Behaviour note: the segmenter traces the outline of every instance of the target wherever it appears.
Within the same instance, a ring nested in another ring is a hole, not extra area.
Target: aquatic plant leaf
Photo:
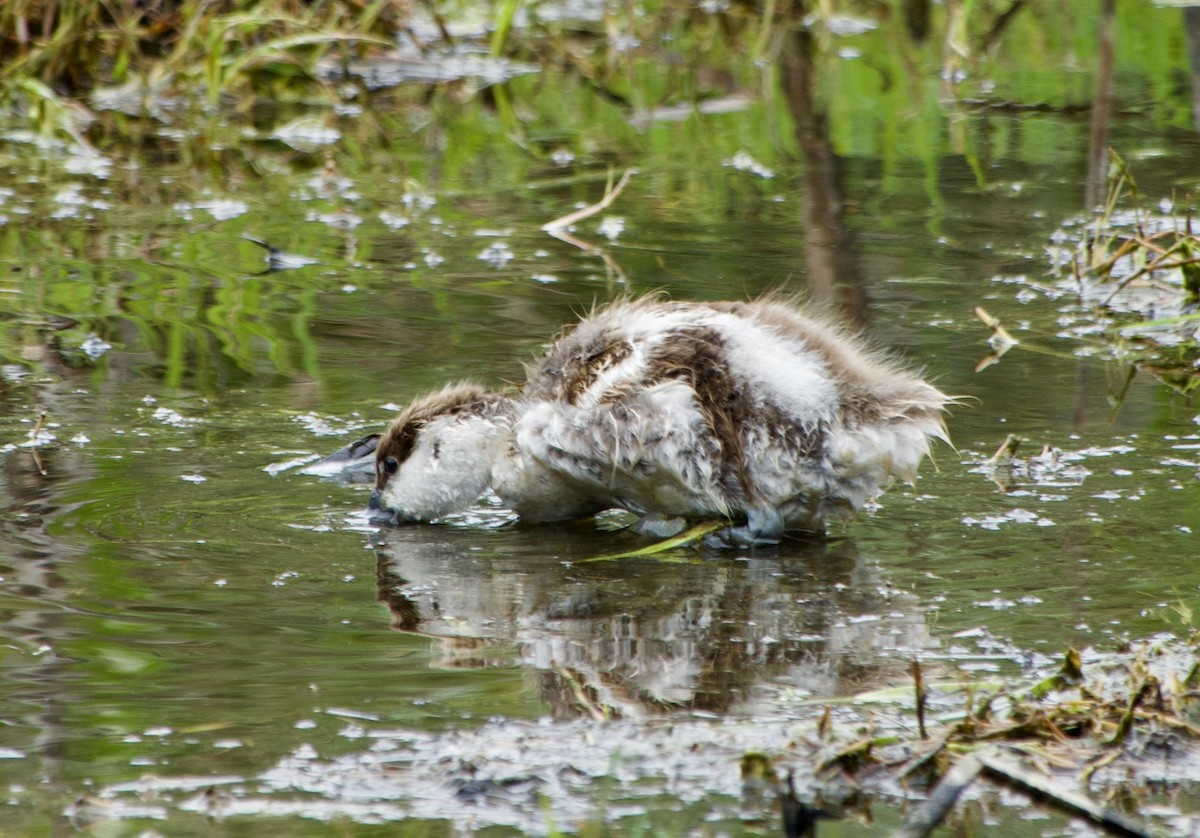
[[[358,44],[373,44],[379,46],[391,46],[390,42],[377,37],[345,32],[318,32],[287,36],[270,41],[242,55],[225,60],[225,78],[228,79],[244,71],[254,64],[265,61],[277,60],[280,52],[287,52],[297,47],[347,42]]]
[[[727,520],[715,520],[700,523],[675,536],[635,550],[583,560],[587,562],[608,561],[631,558],[654,556],[669,550],[696,542],[705,536],[729,525]]]
[[[1072,648],[1067,651],[1061,668],[1057,673],[1034,686],[1030,691],[1030,696],[1034,698],[1042,698],[1052,692],[1080,685],[1083,681],[1081,658],[1080,653]]]

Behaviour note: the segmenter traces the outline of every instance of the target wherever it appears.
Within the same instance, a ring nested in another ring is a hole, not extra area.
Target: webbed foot
[[[750,549],[776,546],[782,539],[785,532],[784,520],[776,507],[760,506],[748,509],[746,524],[728,527],[706,535],[703,542],[707,547],[719,549]]]
[[[661,540],[674,537],[684,531],[687,525],[687,519],[651,513],[643,516],[629,527],[630,531],[639,535]]]

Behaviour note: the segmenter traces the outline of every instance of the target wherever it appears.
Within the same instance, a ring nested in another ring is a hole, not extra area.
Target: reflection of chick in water
[[[571,564],[562,560],[587,542],[559,542],[542,528],[536,534],[507,531],[501,541],[477,532],[437,531],[438,541],[427,541],[429,530],[394,533],[377,552],[379,596],[393,612],[395,628],[440,639],[441,665],[463,668],[512,663],[512,648],[522,664],[541,673],[544,697],[561,716],[579,715],[582,700],[624,715],[682,706],[713,711],[753,711],[756,701],[781,688],[817,697],[851,693],[902,672],[909,656],[882,657],[889,648],[925,648],[932,642],[918,611],[889,596],[872,568],[858,558],[852,542],[803,542],[769,559],[730,561],[707,559],[689,563],[635,560]],[[518,542],[536,538],[538,546]]]

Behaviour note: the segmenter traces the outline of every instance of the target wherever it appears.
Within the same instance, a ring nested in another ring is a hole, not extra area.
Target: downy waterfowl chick
[[[376,485],[369,504],[376,515],[394,521],[429,521],[466,508],[490,488],[525,521],[560,521],[618,507],[641,514],[649,532],[658,521],[726,516],[739,524],[721,532],[717,542],[740,546],[778,542],[785,530],[822,531],[830,520],[850,517],[897,478],[912,483],[932,438],[946,439],[942,413],[951,399],[900,366],[864,349],[861,343],[785,301],[697,303],[642,299],[619,303],[591,314],[559,338],[539,361],[529,367],[521,394],[511,397],[466,384],[449,386],[410,404],[381,436],[376,453]]]

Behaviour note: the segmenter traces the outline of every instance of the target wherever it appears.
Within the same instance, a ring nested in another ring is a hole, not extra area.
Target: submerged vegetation
[[[941,823],[955,802],[981,772],[997,783],[1034,794],[1067,812],[1084,817],[1109,834],[1146,837],[1158,832],[1138,817],[1150,805],[1148,788],[1129,785],[1128,777],[1163,776],[1163,759],[1170,759],[1175,780],[1195,780],[1200,754],[1200,670],[1194,638],[1182,641],[1167,636],[1113,653],[1088,652],[1087,664],[1077,650],[1069,650],[1058,670],[1002,683],[926,684],[918,664],[913,664],[914,684],[908,733],[839,741],[826,729],[821,736],[832,742],[822,750],[821,770],[839,769],[866,778],[876,773],[907,788],[927,788],[930,795],[914,807],[901,834],[908,838],[928,835]],[[897,702],[898,689],[854,698],[860,706]],[[1170,834],[1190,834],[1197,822],[1188,815],[1170,820]],[[940,717],[937,723],[926,722],[933,713]]]
[[[730,216],[779,223],[780,178],[801,160],[813,246],[804,258],[817,298],[846,303],[851,321],[861,300],[850,241],[878,215],[881,235],[941,234],[952,213],[939,180],[947,158],[965,162],[983,195],[996,193],[995,166],[1003,160],[1056,165],[1064,148],[1058,134],[1032,122],[1016,131],[1013,113],[1060,114],[1062,131],[1079,134],[1094,95],[1087,69],[1106,54],[1094,36],[1091,13],[1060,3],[682,3],[434,3],[268,0],[55,3],[26,0],[0,5],[0,91],[4,158],[18,178],[0,198],[0,213],[27,221],[4,228],[0,257],[31,269],[22,282],[37,293],[4,296],[8,327],[0,329],[0,359],[30,368],[57,346],[71,366],[94,362],[83,346],[91,338],[119,347],[130,316],[170,382],[184,382],[188,363],[204,381],[227,380],[200,345],[214,339],[243,371],[256,367],[251,347],[265,339],[278,374],[309,364],[280,350],[293,332],[306,333],[312,308],[271,293],[289,281],[265,274],[235,290],[236,278],[262,265],[241,237],[263,238],[263,210],[246,197],[275,191],[270,210],[294,234],[268,243],[335,266],[303,278],[314,294],[337,292],[345,264],[368,262],[401,234],[427,259],[444,246],[447,213],[467,222],[501,190],[515,191],[544,225],[579,202],[593,203],[614,162],[653,168],[655,181],[633,186],[620,208],[630,218],[695,227]],[[1158,92],[1176,85],[1170,58],[1184,50],[1183,34],[1154,27],[1124,5],[1115,11],[1124,36],[1109,56]],[[910,231],[883,211],[902,189],[901,170],[916,163],[929,205]],[[856,160],[880,160],[876,189],[864,196],[843,195],[838,173]],[[113,205],[132,206],[103,241],[59,221],[105,218]],[[121,301],[159,296],[147,281],[174,297],[187,285],[196,299],[145,314]],[[1177,95],[1156,98],[1154,120],[1178,126],[1190,121]],[[594,241],[568,242],[605,261],[606,276],[622,283],[630,272]],[[41,266],[44,252],[113,255],[105,268],[86,258]],[[143,183],[136,173],[147,165],[178,167],[169,182]],[[204,284],[222,286],[231,306],[206,313]],[[396,205],[362,187],[387,171]],[[642,213],[647,194],[681,195]],[[44,176],[69,182],[55,194],[38,187]],[[172,263],[169,271],[146,270],[146,256]],[[691,204],[683,196],[700,190],[715,200]],[[235,310],[259,320],[251,335]],[[415,282],[439,273],[418,263]]]
[[[1049,273],[1053,286],[1041,282],[1038,289],[1052,299],[1067,294],[1075,296],[1094,327],[1081,336],[1093,342],[1099,329],[1105,351],[1129,366],[1130,374],[1142,369],[1186,397],[1200,387],[1200,243],[1190,196],[1161,198],[1152,210],[1142,205],[1132,170],[1118,152],[1109,150],[1112,160],[1103,204],[1090,216],[1071,218],[1051,236]],[[977,364],[976,371],[983,371],[1018,345],[1044,352],[1046,347],[1017,337],[984,307],[976,307],[976,315],[991,332],[988,342],[991,352]]]
[[[108,85],[140,84],[149,96],[184,90],[202,90],[211,101],[223,94],[234,94],[257,79],[272,78],[287,85],[291,76],[315,82],[314,65],[333,44],[389,45],[408,23],[408,3],[388,0],[360,3],[351,0],[240,2],[236,0],[163,0],[115,3],[97,0],[63,3],[50,0],[18,0],[0,7],[0,84],[8,93],[21,92],[35,105],[51,105],[57,96],[78,97]]]
[[[1183,196],[1183,206],[1164,198],[1158,204],[1156,213],[1140,205],[1135,178],[1122,157],[1114,152],[1108,193],[1103,207],[1070,254],[1069,268],[1082,298],[1115,315],[1136,315],[1137,323],[1118,322],[1112,331],[1121,356],[1186,395],[1200,387],[1200,236],[1195,228],[1190,194]]]
[[[1093,345],[1099,333],[1103,350],[1129,366],[1130,374],[1142,369],[1183,395],[1191,395],[1200,385],[1200,236],[1196,231],[1189,195],[1180,207],[1172,197],[1159,200],[1154,211],[1141,205],[1132,172],[1119,154],[1110,150],[1113,159],[1104,203],[1093,216],[1071,218],[1051,236],[1049,281],[1024,282],[1052,300],[1071,294],[1091,325],[1078,336]],[[1017,339],[1005,324],[980,305],[974,313],[992,333],[987,341],[991,352],[976,365],[977,373],[996,363],[1015,346],[1046,352],[1046,337]]]

